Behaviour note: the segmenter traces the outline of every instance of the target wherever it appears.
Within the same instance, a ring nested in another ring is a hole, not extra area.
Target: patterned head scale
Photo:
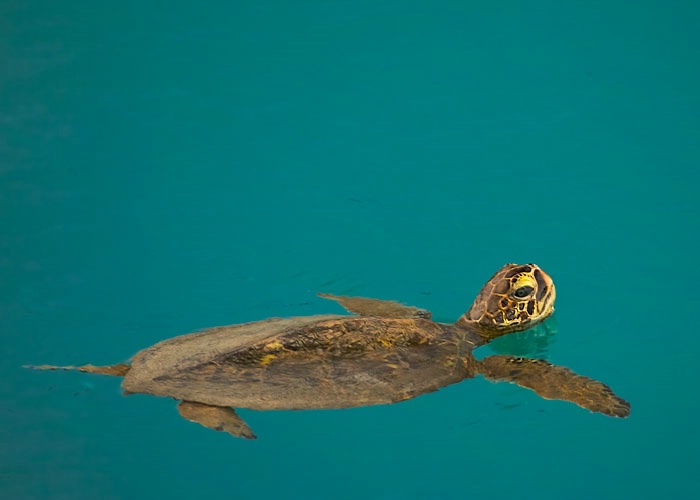
[[[519,265],[515,264],[507,264],[502,268],[485,284],[469,310],[457,321],[457,325],[475,328],[486,336],[493,337],[527,329],[544,320],[553,313],[556,294],[552,279],[540,268],[534,264]]]

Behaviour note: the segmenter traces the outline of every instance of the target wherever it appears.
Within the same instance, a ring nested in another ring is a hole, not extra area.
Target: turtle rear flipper
[[[24,368],[39,370],[72,370],[91,373],[115,376],[125,376],[130,369],[130,365],[123,363],[107,366],[95,366],[90,364],[79,366],[67,366],[45,365],[24,365]]]
[[[235,437],[241,437],[247,439],[256,439],[255,435],[247,424],[238,416],[233,408],[209,405],[188,401],[183,401],[178,404],[178,410],[181,416],[190,421],[198,423],[203,426],[218,431],[224,431]]]
[[[338,296],[319,292],[318,297],[336,301],[349,312],[357,314],[361,316],[368,316],[386,318],[415,318],[430,319],[432,315],[430,311],[412,306],[406,306],[396,301],[392,301],[360,297]]]
[[[627,417],[630,413],[630,406],[628,402],[618,396],[605,384],[587,377],[579,375],[564,367],[553,365],[543,360],[505,356],[489,356],[478,362],[478,371],[488,379],[496,381],[507,381],[534,390],[537,394],[546,399],[554,399],[572,402],[584,408],[610,416],[617,417]]]

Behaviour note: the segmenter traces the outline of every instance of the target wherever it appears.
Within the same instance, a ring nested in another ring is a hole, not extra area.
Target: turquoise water
[[[3,498],[337,498],[688,498],[698,494],[697,310],[699,203],[700,63],[698,59],[700,9],[695,2],[380,2],[245,2],[213,4],[120,2],[3,2],[0,17],[0,493]],[[142,396],[121,397],[117,378],[22,370],[22,363],[117,363],[159,340],[205,327],[282,316],[340,311],[314,295],[318,291],[395,299],[429,308],[440,321],[454,321],[470,304],[483,282],[506,261],[541,264],[558,285],[557,313],[546,329],[478,351],[479,356],[511,348],[533,353],[603,381],[632,403],[632,416],[624,421],[594,414],[567,403],[543,400],[521,388],[474,379],[398,405],[331,411],[240,412],[260,437],[257,441],[237,440],[179,419],[172,400]]]

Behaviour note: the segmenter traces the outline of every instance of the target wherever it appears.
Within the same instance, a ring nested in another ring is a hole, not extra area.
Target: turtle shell
[[[455,327],[419,318],[414,319],[318,315],[292,318],[274,318],[258,322],[214,328],[165,340],[136,354],[121,386],[129,393],[144,393],[212,405],[265,410],[272,409],[343,408],[401,401],[458,382],[476,373],[471,352],[474,342],[467,339],[469,333]]]

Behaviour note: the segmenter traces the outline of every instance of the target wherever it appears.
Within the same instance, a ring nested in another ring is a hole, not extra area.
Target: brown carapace
[[[320,296],[337,302],[356,316],[324,315],[271,319],[243,324],[212,328],[162,341],[137,353],[130,362],[109,366],[28,366],[37,369],[66,369],[124,377],[122,386],[126,394],[139,393],[170,397],[181,401],[178,408],[184,418],[238,437],[255,438],[253,433],[233,408],[265,410],[287,409],[344,408],[404,401],[478,375],[494,381],[508,381],[533,390],[543,398],[569,401],[595,412],[624,418],[630,414],[630,405],[604,384],[541,360],[504,356],[490,356],[478,361],[472,351],[496,337],[529,328],[551,316],[554,310],[555,288],[551,278],[535,264],[508,264],[499,270],[484,286],[469,310],[453,324],[433,322],[429,311],[391,301],[324,294]]]

